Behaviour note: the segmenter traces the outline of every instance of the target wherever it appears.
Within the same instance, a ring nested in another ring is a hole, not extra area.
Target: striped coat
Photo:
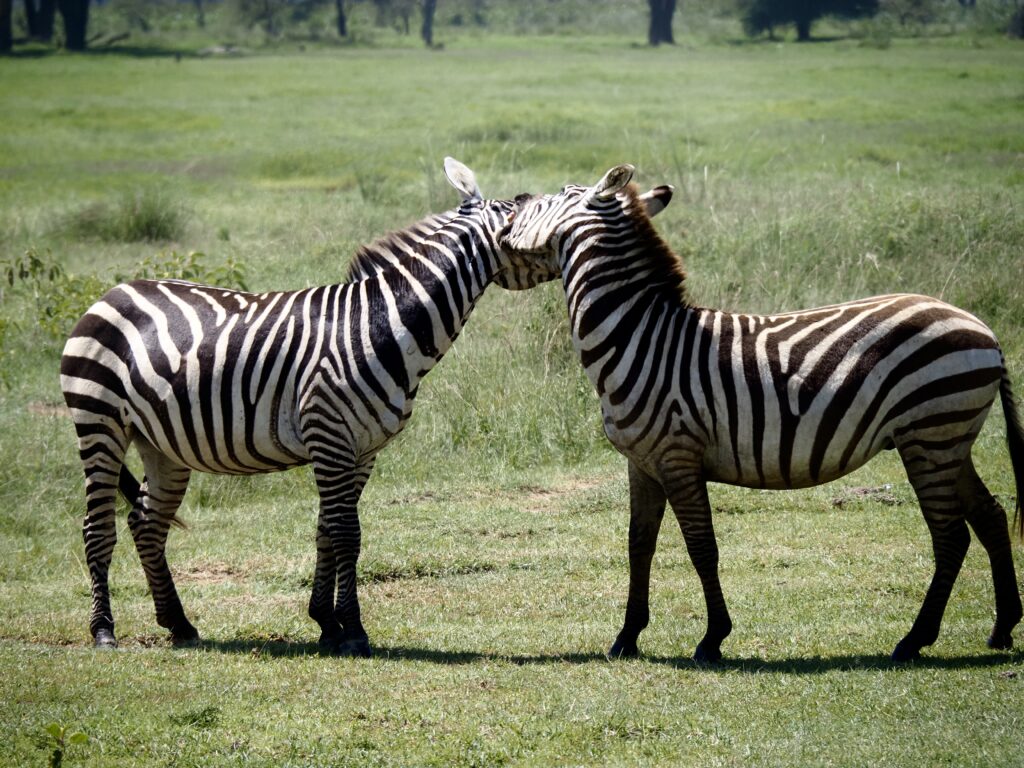
[[[916,622],[892,654],[896,660],[910,659],[936,639],[945,605],[969,544],[968,523],[987,550],[992,565],[997,614],[989,645],[1005,649],[1022,614],[1005,514],[975,472],[969,452],[996,396],[1001,397],[1019,500],[1024,486],[1024,438],[999,345],[990,329],[971,314],[929,297],[900,294],[777,315],[745,315],[695,307],[687,299],[681,262],[651,227],[650,216],[670,201],[671,189],[663,186],[652,193],[660,205],[645,204],[628,183],[633,168],[620,165],[592,188],[573,186],[519,205],[504,247],[542,259],[562,273],[574,346],[599,396],[608,438],[629,460],[631,506],[629,595],[624,624],[610,654],[636,655],[638,634],[648,624],[650,567],[666,501],[670,503],[703,586],[709,626],[694,655],[700,661],[715,661],[732,625],[718,578],[718,556],[706,483],[714,481],[759,488],[784,489],[817,485],[855,470],[884,448],[899,451],[932,536],[937,568]]]
[[[193,471],[233,474],[263,473],[312,463],[321,501],[317,529],[317,560],[309,611],[322,628],[321,645],[330,651],[366,655],[371,650],[360,618],[355,579],[360,540],[357,504],[378,452],[401,430],[411,413],[419,384],[457,338],[482,292],[496,278],[509,287],[522,288],[555,275],[531,269],[529,259],[509,257],[496,244],[514,203],[482,200],[471,171],[449,159],[445,171],[465,199],[461,208],[409,233],[399,233],[360,252],[354,272],[366,271],[364,280],[294,291],[253,294],[177,281],[136,281],[115,287],[90,308],[69,336],[61,362],[62,388],[75,423],[86,480],[87,512],[83,528],[93,599],[90,627],[97,646],[116,644],[106,576],[115,542],[114,503],[118,483],[134,502],[129,525],[153,594],[158,623],[170,629],[174,642],[194,642],[199,635],[184,614],[164,554],[166,536]],[[135,489],[123,470],[125,452],[134,443],[144,463],[145,482]],[[401,242],[399,257],[381,256]]]

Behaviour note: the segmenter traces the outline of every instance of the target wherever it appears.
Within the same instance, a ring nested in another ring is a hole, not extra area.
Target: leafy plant
[[[241,265],[230,256],[222,265],[210,265],[204,252],[192,251],[182,254],[172,251],[144,259],[133,274],[116,273],[111,282],[96,275],[76,275],[68,273],[49,253],[42,254],[31,247],[21,256],[0,265],[0,300],[4,289],[22,293],[31,306],[34,323],[49,337],[57,341],[65,339],[75,323],[85,312],[112,284],[138,278],[155,279],[179,279],[246,290],[244,270]],[[0,322],[0,353],[4,348],[3,343],[8,332],[19,325],[16,319],[4,318]]]
[[[91,741],[90,737],[82,731],[75,731],[57,722],[51,722],[44,729],[44,735],[41,742],[44,747],[50,751],[48,765],[52,768],[59,768],[63,764],[63,760],[68,747],[75,745],[84,746]]]
[[[163,193],[151,190],[143,190],[125,194],[115,205],[104,203],[94,203],[72,213],[65,218],[59,228],[66,236],[81,240],[98,240],[106,242],[164,242],[180,240],[184,233],[187,216],[183,207]]]
[[[153,279],[177,279],[246,290],[244,268],[230,255],[223,265],[213,266],[207,263],[205,252],[191,251],[185,254],[179,254],[175,250],[142,260],[134,277],[138,278]]]

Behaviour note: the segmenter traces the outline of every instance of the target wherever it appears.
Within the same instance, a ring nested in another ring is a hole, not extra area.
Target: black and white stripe
[[[1024,439],[1000,348],[990,329],[967,312],[926,296],[892,295],[778,315],[745,315],[695,307],[686,300],[683,265],[651,227],[649,216],[669,202],[671,189],[663,186],[640,198],[628,183],[633,168],[620,165],[591,188],[572,186],[521,205],[503,245],[545,259],[563,275],[574,346],[601,400],[607,437],[629,460],[631,500],[629,597],[624,626],[610,653],[636,655],[638,634],[647,624],[650,567],[666,499],[674,510],[705,591],[709,630],[695,651],[698,660],[715,660],[732,626],[717,575],[718,556],[706,486],[708,480],[759,488],[787,489],[821,484],[855,470],[883,448],[899,451],[931,533],[936,561],[935,575],[915,624],[893,653],[895,659],[911,658],[936,639],[945,605],[969,543],[968,523],[990,554],[998,613],[989,645],[1007,649],[1021,613],[1005,513],[980,480],[971,461],[971,447],[997,394],[1001,395],[1019,503],[1024,485]]]
[[[355,271],[366,279],[296,291],[253,294],[177,281],[136,281],[117,286],[100,299],[77,324],[66,345],[61,364],[62,387],[76,427],[86,479],[87,510],[83,530],[93,598],[90,627],[97,645],[116,644],[107,577],[115,539],[114,501],[119,484],[134,503],[128,522],[153,594],[158,623],[170,629],[174,642],[194,642],[199,636],[182,609],[164,554],[166,537],[193,470],[234,475],[269,472],[312,463],[321,501],[316,540],[317,558],[309,613],[322,626],[321,646],[344,653],[369,654],[369,644],[360,620],[355,577],[361,537],[356,505],[379,450],[402,429],[410,415],[419,384],[455,340],[484,289],[498,277],[507,287],[528,288],[516,279],[549,280],[556,274],[540,272],[497,248],[497,236],[507,224],[513,201],[483,201],[470,170],[448,159],[445,172],[465,199],[459,210],[414,225],[414,234],[400,233],[362,251]],[[123,469],[125,452],[134,443],[143,461],[145,478],[140,490]],[[402,243],[400,259],[384,256],[395,243]]]

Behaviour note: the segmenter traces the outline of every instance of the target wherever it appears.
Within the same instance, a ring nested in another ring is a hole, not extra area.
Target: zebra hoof
[[[367,638],[350,638],[342,640],[336,647],[335,653],[340,656],[345,657],[368,658],[372,656],[371,648]]]
[[[920,648],[904,639],[899,642],[892,653],[891,657],[892,661],[899,663],[906,663],[920,658]]]
[[[607,653],[606,656],[609,660],[635,658],[639,657],[639,650],[635,641],[630,642],[617,639]]]
[[[699,665],[708,665],[718,663],[722,658],[722,653],[718,647],[706,646],[704,642],[700,642],[697,647],[694,656],[694,661]]]
[[[194,647],[199,646],[201,642],[199,633],[190,623],[186,622],[185,626],[174,628],[171,633],[171,642],[174,647],[183,648]]]
[[[322,632],[318,641],[318,649],[321,654],[333,655],[337,653],[343,642],[342,636],[339,632]]]
[[[116,638],[112,630],[102,629],[96,632],[94,636],[94,647],[98,649],[115,649],[118,645]]]
[[[1013,640],[1010,632],[998,631],[994,629],[992,633],[987,640],[987,645],[990,649],[997,650],[1011,650],[1013,647]]]

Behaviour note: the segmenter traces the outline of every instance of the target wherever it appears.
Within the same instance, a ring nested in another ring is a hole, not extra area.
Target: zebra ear
[[[639,199],[646,209],[648,216],[652,218],[662,211],[668,205],[672,198],[674,193],[674,188],[670,185],[660,185],[639,196]]]
[[[623,164],[610,169],[595,186],[591,188],[588,200],[607,200],[613,197],[629,183],[635,170],[634,166],[627,164]]]
[[[482,195],[473,172],[465,165],[451,157],[444,157],[444,171],[449,181],[456,190],[463,196],[463,200],[476,199],[482,199]]]

